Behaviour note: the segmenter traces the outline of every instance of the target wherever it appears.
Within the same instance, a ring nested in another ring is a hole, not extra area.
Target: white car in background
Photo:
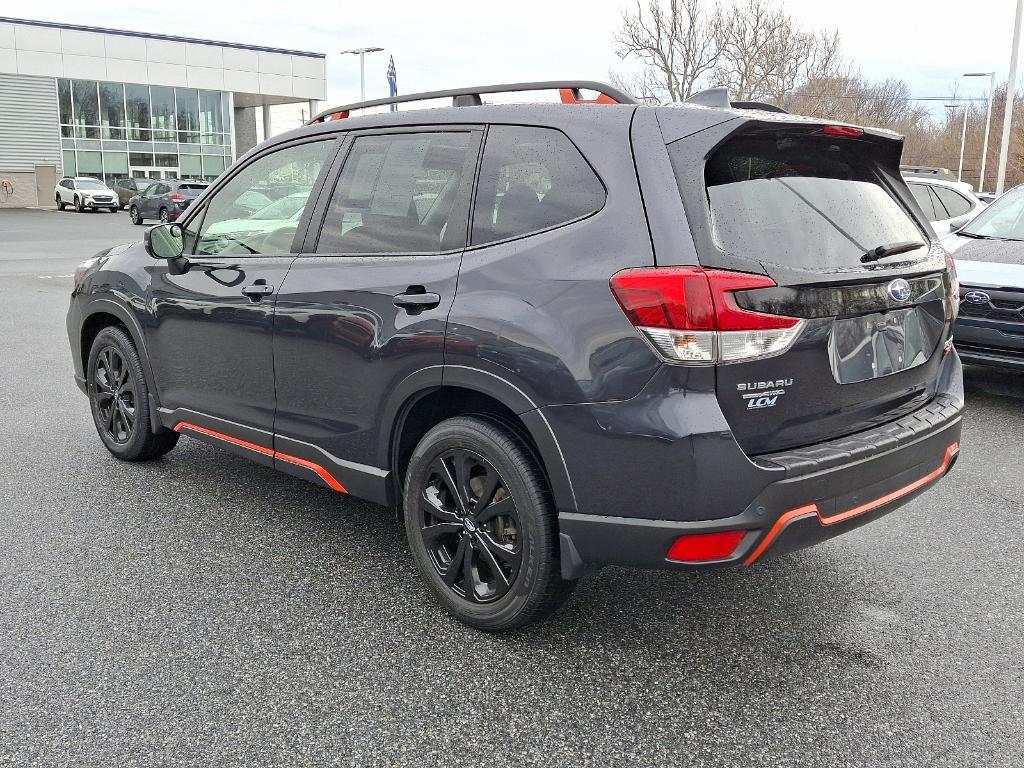
[[[66,206],[73,205],[77,211],[105,209],[116,213],[120,208],[120,204],[116,193],[100,180],[89,177],[63,177],[55,187],[55,201],[59,210],[64,210]]]
[[[975,195],[971,186],[965,183],[936,178],[905,175],[904,179],[907,183],[938,237],[942,238],[965,224],[972,219],[985,208],[986,204]]]
[[[287,236],[295,232],[311,190],[306,190],[288,195],[272,202],[247,216],[227,220],[213,224],[204,233],[203,238],[223,240],[223,247],[227,249],[241,247],[243,251],[249,248],[257,250],[265,238],[277,235]],[[244,209],[246,205],[253,202],[253,198],[246,193],[234,203],[237,208]]]

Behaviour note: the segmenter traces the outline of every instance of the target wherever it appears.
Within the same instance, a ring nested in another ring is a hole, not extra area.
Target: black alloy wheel
[[[132,339],[122,327],[111,326],[101,330],[93,341],[86,367],[86,382],[93,420],[100,438],[106,448],[117,458],[126,461],[143,461],[158,458],[172,449],[180,438],[178,433],[151,423],[150,392],[141,360]]]
[[[134,379],[122,354],[115,345],[105,346],[99,353],[90,389],[97,415],[97,426],[108,440],[118,445],[126,445],[132,437],[136,425],[138,396]]]
[[[408,542],[417,570],[441,605],[463,623],[491,632],[510,631],[547,616],[565,600],[575,583],[561,578],[556,509],[541,465],[521,430],[493,415],[471,415],[452,417],[434,426],[422,437],[409,458],[403,488],[404,520]]]
[[[522,561],[521,526],[515,500],[493,465],[482,457],[468,450],[459,448],[447,451],[433,461],[420,495],[421,506],[420,535],[429,558],[442,581],[459,597],[471,603],[488,603],[503,597],[517,578]]]

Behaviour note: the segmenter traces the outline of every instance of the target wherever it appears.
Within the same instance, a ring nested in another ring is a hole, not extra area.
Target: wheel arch
[[[381,457],[391,469],[392,491],[400,507],[402,483],[409,457],[422,436],[434,425],[445,419],[460,415],[483,415],[496,420],[516,432],[533,452],[547,480],[558,512],[577,510],[571,482],[564,458],[553,430],[541,411],[525,393],[510,382],[496,375],[477,369],[459,366],[442,366],[435,366],[414,373],[396,387],[386,407],[382,424],[391,424],[390,430],[382,430]]]
[[[103,328],[114,326],[122,328],[132,340],[138,352],[149,386],[151,422],[155,417],[159,401],[157,384],[152,370],[143,332],[136,317],[127,309],[113,300],[101,298],[96,298],[83,311],[79,332],[77,351],[80,357],[83,374],[88,376],[88,358],[94,340]]]

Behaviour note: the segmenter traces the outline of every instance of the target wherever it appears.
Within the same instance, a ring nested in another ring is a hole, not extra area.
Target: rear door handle
[[[432,309],[437,307],[440,303],[441,298],[439,294],[430,292],[412,293],[407,292],[394,296],[393,302],[396,307],[404,308],[411,314],[417,314],[427,309]]]
[[[259,280],[252,284],[244,287],[240,291],[253,301],[259,301],[265,296],[272,294],[274,291],[274,286],[266,284],[265,281]]]

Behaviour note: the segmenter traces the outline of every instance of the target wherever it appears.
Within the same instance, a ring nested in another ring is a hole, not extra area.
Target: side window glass
[[[182,225],[183,251],[184,254],[193,254],[197,242],[199,229],[202,224],[205,216],[206,210],[204,208],[197,211],[189,218],[188,222]]]
[[[936,218],[935,221],[942,220],[950,217],[946,211],[944,206],[936,194],[934,188],[928,187],[928,191],[934,208]]]
[[[150,184],[143,191],[141,195],[145,197],[150,196],[155,193],[154,192],[156,185],[154,184]]]
[[[272,152],[257,159],[245,167],[214,194],[207,203],[200,231],[196,239],[195,253],[205,255],[278,255],[291,253],[293,240],[313,187],[335,140],[331,138],[292,146]],[[275,202],[289,196],[294,206],[290,215],[271,207]]]
[[[465,222],[451,220],[457,193],[472,170],[476,140],[471,132],[439,132],[357,137],[354,142],[336,186],[316,248],[318,253],[342,254],[436,253],[464,244]]]
[[[909,186],[916,200],[923,211],[928,221],[933,222],[940,218],[936,216],[932,201],[927,188],[923,185],[910,183]]]
[[[606,195],[604,187],[589,164],[564,134],[554,129],[532,127],[494,126],[488,131],[475,206],[472,241],[475,245],[518,236],[550,228],[595,212],[604,205]]]
[[[968,213],[973,205],[963,196],[951,189],[943,187],[936,187],[935,191],[948,213],[950,218],[958,217]]]

